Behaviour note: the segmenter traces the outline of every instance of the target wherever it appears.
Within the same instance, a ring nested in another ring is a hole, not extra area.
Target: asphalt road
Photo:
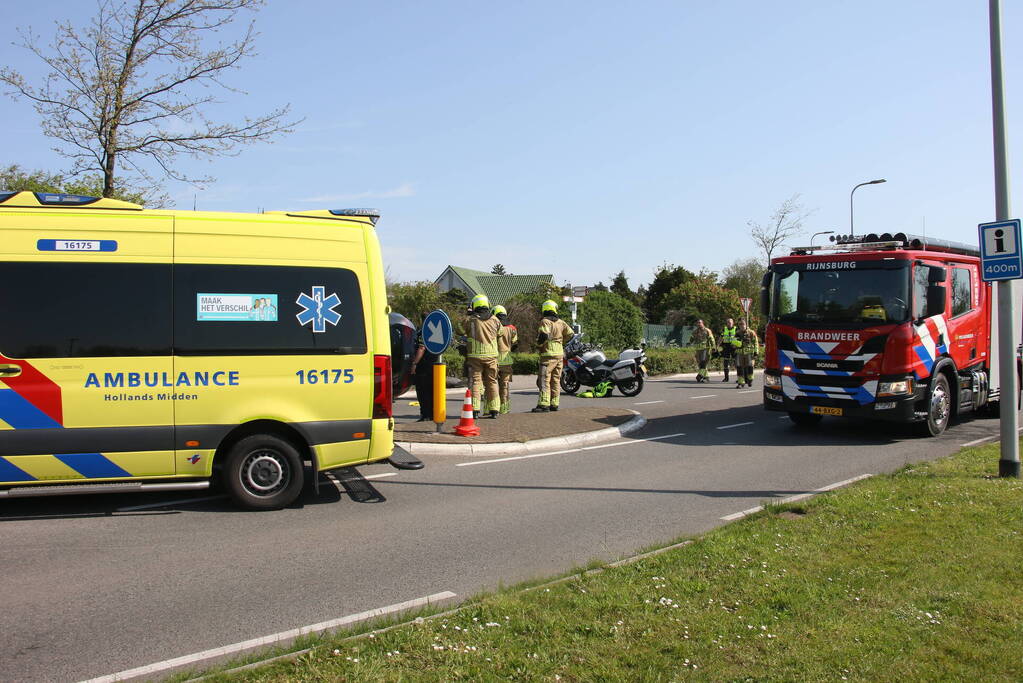
[[[782,414],[762,410],[760,389],[741,391],[729,383],[697,384],[690,379],[651,380],[639,397],[603,399],[644,413],[648,427],[614,444],[526,458],[430,456],[425,470],[399,472],[384,464],[345,472],[351,481],[325,486],[288,510],[266,513],[237,512],[225,499],[177,494],[83,496],[0,502],[0,605],[0,680],[77,680],[111,673],[446,591],[464,598],[480,591],[565,571],[595,559],[609,561],[721,525],[724,517],[768,500],[806,492],[867,473],[883,473],[912,462],[941,457],[972,441],[997,434],[997,420],[966,419],[937,439],[916,438],[904,428],[827,419],[817,430],[797,430]],[[526,410],[535,404],[535,392],[520,383],[513,409]],[[418,415],[405,398],[397,413],[410,419]],[[449,412],[457,414],[462,398],[450,396]],[[568,397],[563,406],[586,400]]]

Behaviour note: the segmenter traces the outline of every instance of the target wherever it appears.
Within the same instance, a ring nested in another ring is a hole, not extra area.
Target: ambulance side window
[[[965,268],[957,267],[953,269],[952,288],[952,317],[971,311],[972,297],[972,293],[970,271]]]
[[[135,356],[170,356],[171,330],[171,266],[159,264],[65,262],[0,262],[0,353],[10,358],[28,359],[39,358],[112,357]]]
[[[174,353],[183,355],[363,354],[367,352],[366,327],[359,279],[352,270],[337,268],[188,264],[174,265]],[[201,307],[218,298],[222,307],[211,312]]]

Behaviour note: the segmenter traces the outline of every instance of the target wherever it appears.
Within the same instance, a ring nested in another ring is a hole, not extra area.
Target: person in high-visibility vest
[[[720,339],[720,351],[724,376],[723,382],[729,382],[729,365],[735,355],[735,348],[734,344],[737,335],[737,331],[732,318],[728,318],[721,334]]]
[[[759,340],[755,331],[747,327],[744,321],[740,319],[734,344],[736,351],[736,361],[737,389],[744,386],[752,387],[754,375],[754,366],[759,350]]]
[[[498,348],[497,375],[500,405],[500,413],[505,414],[510,413],[510,386],[513,374],[513,365],[512,352],[518,347],[518,339],[517,328],[508,322],[507,310],[501,305],[495,305],[492,310],[493,315],[500,321],[502,326],[499,332],[497,340]]]
[[[697,382],[709,382],[707,366],[711,351],[715,345],[715,339],[712,331],[706,327],[703,320],[700,319],[696,321],[696,327],[691,338],[691,344],[696,351],[696,357],[698,365]]]
[[[537,339],[539,350],[539,375],[538,379],[539,393],[538,405],[531,411],[539,413],[559,410],[561,380],[564,356],[564,344],[571,340],[574,334],[570,326],[558,317],[556,301],[548,300],[541,305],[542,318]]]
[[[501,323],[497,317],[492,314],[488,298],[482,294],[474,296],[471,303],[472,313],[467,316],[463,323],[463,331],[467,338],[467,363],[469,371],[469,381],[472,392],[474,417],[479,417],[480,412],[488,412],[491,418],[496,418],[499,413],[499,397],[497,379],[498,336],[501,328]]]

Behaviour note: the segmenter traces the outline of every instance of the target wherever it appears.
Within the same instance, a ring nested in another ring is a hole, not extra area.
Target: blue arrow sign
[[[443,310],[433,310],[424,320],[422,331],[423,344],[429,352],[436,355],[441,355],[449,347],[452,337],[452,325],[449,317]]]
[[[1021,250],[1020,221],[1017,219],[990,223],[979,224],[982,279],[986,281],[997,281],[1023,278],[1023,254]]]

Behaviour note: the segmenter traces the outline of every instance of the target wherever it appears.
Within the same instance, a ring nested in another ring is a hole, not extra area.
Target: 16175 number
[[[350,369],[325,369],[319,370],[312,369],[308,370],[300,370],[295,373],[300,385],[309,384],[317,384],[321,383],[325,384],[350,383],[354,381],[354,372]]]

